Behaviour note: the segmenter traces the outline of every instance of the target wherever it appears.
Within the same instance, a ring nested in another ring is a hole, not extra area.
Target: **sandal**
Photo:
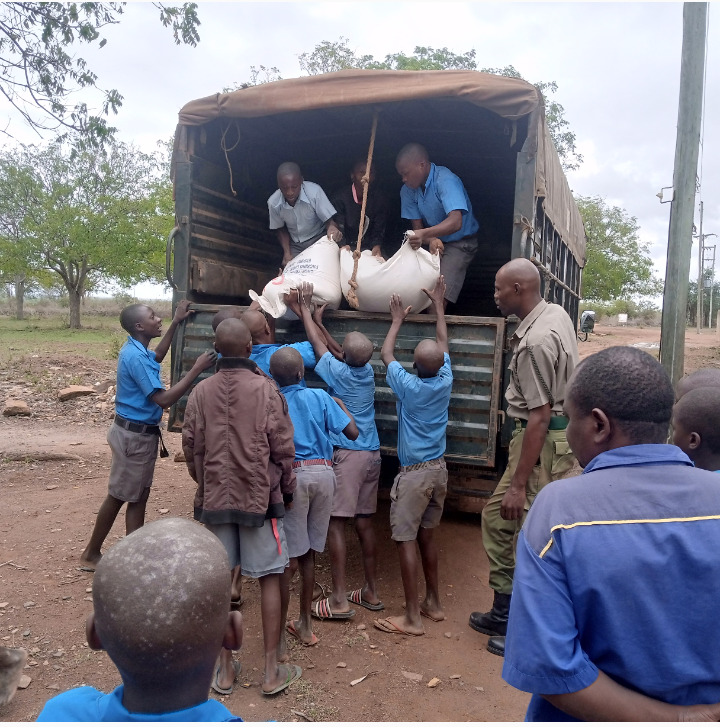
[[[311,643],[305,643],[300,637],[295,626],[294,621],[291,620],[286,623],[286,630],[300,642],[300,644],[306,647],[316,646],[319,640],[316,634],[312,633]]]
[[[385,607],[383,603],[373,604],[367,601],[362,598],[362,589],[357,589],[357,590],[347,593],[347,597],[348,601],[354,604],[359,605],[369,610],[376,611],[384,610]]]
[[[412,636],[421,636],[425,634],[416,634],[405,631],[392,622],[387,619],[375,619],[373,625],[379,630],[388,633]]]
[[[262,693],[265,696],[270,696],[282,692],[298,679],[302,676],[302,668],[296,665],[287,665],[287,677],[285,682],[271,691],[267,692],[263,690]]]
[[[224,695],[229,695],[233,693],[234,684],[227,689],[219,687],[218,683],[220,668],[219,664],[216,669],[215,675],[211,684],[211,688],[218,693]],[[240,661],[233,660],[232,664],[235,672],[235,680],[239,676],[242,670]]]
[[[317,601],[312,605],[311,615],[319,619],[346,620],[354,617],[356,612],[352,609],[346,612],[339,612],[333,613],[330,608],[329,603],[329,598],[325,598]]]

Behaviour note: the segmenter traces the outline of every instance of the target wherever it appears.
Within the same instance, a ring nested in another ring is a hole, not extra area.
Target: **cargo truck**
[[[211,318],[222,305],[249,305],[249,290],[259,291],[278,274],[283,253],[274,232],[268,228],[267,198],[277,189],[275,170],[285,160],[299,163],[306,178],[321,185],[327,194],[348,183],[353,162],[366,157],[374,113],[378,115],[374,160],[377,183],[393,207],[383,249],[387,257],[397,250],[409,223],[400,218],[400,180],[394,164],[397,151],[410,140],[425,145],[434,163],[448,167],[463,180],[479,223],[479,248],[457,303],[448,307],[447,316],[454,381],[447,432],[448,507],[479,513],[502,473],[513,422],[506,420],[504,399],[510,355],[508,341],[518,321],[501,317],[493,301],[495,271],[518,256],[530,259],[540,271],[545,299],[563,306],[576,324],[586,240],[581,219],[548,130],[541,95],[535,87],[521,80],[470,71],[389,71],[349,70],[252,86],[191,101],[180,111],[172,161],[176,222],[167,242],[167,279],[173,290],[173,304],[188,298],[197,313],[180,327],[172,348],[172,382],[178,381],[199,354],[212,346]],[[376,417],[383,458],[382,484],[389,484],[397,470],[396,447],[397,418],[393,394],[387,386],[379,352],[390,323],[389,315],[350,310],[326,312],[326,327],[340,343],[347,332],[359,329],[376,344],[372,362],[376,379]],[[414,347],[423,338],[434,337],[434,315],[409,315],[398,340],[397,359],[410,370]],[[277,342],[292,342],[305,338],[299,322],[277,321]],[[170,409],[169,430],[180,431],[187,397]],[[308,386],[323,386],[321,379],[308,371]]]

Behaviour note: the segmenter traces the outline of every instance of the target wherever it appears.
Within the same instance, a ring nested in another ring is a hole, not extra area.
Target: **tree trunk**
[[[69,290],[69,300],[70,322],[70,329],[81,329],[80,320],[80,306],[82,294],[74,290]]]
[[[16,320],[24,320],[24,304],[25,284],[26,280],[25,275],[19,274],[15,276],[14,282],[16,309]]]

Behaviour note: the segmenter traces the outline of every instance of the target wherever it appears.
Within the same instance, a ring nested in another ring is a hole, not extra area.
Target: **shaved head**
[[[347,334],[343,342],[343,349],[345,362],[352,367],[362,367],[366,365],[371,358],[374,350],[374,345],[365,335],[357,331],[354,331]]]
[[[299,165],[294,162],[286,162],[281,164],[278,168],[277,172],[277,176],[278,180],[283,177],[295,177],[300,178],[302,177],[302,173]]]
[[[126,307],[121,311],[120,318],[120,322],[123,329],[131,335],[135,333],[135,326],[143,320],[151,309],[147,306],[143,304],[133,304]]]
[[[495,281],[495,301],[503,316],[516,315],[521,319],[525,318],[542,300],[540,274],[537,268],[530,260],[523,258],[516,258],[501,267],[496,274]]]
[[[712,454],[720,454],[720,387],[699,387],[686,392],[675,405],[673,412],[673,426],[680,425],[685,432],[695,432],[700,435],[702,441]]]
[[[304,377],[304,364],[301,354],[295,349],[288,346],[283,346],[276,351],[270,358],[270,371],[272,376],[281,387],[296,384]]]
[[[185,673],[196,673],[199,660],[213,664],[222,644],[229,614],[231,581],[229,562],[223,546],[217,537],[199,525],[183,519],[163,519],[146,525],[123,539],[106,552],[97,567],[93,585],[94,631],[125,680],[128,676],[134,682],[145,680],[156,684],[171,683]]]
[[[220,309],[217,314],[213,318],[211,324],[214,332],[216,331],[219,324],[223,321],[229,318],[235,318],[240,319],[242,315],[241,311],[235,306],[227,306]]]
[[[414,164],[417,164],[423,162],[429,162],[429,156],[426,148],[422,145],[418,143],[413,142],[407,144],[401,148],[396,158],[396,165],[407,162]]]
[[[220,323],[216,329],[215,340],[215,349],[224,357],[248,357],[252,350],[252,338],[249,330],[244,322],[236,318],[228,318]]]
[[[714,387],[720,388],[720,369],[710,368],[698,370],[681,378],[676,385],[676,401],[678,401],[687,393],[697,388]]]
[[[420,377],[427,378],[435,376],[444,363],[444,351],[436,341],[432,339],[425,339],[419,343],[414,352],[414,363]]]
[[[248,310],[242,315],[241,319],[250,332],[252,337],[253,343],[259,343],[259,339],[269,328],[267,321],[264,314],[257,310]]]

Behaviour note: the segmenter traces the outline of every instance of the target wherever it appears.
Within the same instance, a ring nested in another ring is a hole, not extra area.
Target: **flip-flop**
[[[440,622],[446,620],[446,617],[440,618],[436,618],[426,611],[420,605],[420,610],[421,616],[425,617],[435,622]],[[404,610],[406,607],[406,603],[401,604]]]
[[[302,670],[300,666],[287,664],[288,675],[285,682],[271,691],[267,692],[263,690],[262,693],[265,696],[271,696],[283,691],[302,676]]]
[[[354,604],[359,605],[371,611],[377,611],[384,610],[385,607],[383,603],[373,604],[367,601],[362,598],[362,589],[358,589],[347,593],[347,597],[348,601]]]
[[[330,590],[328,587],[323,585],[316,581],[314,584],[314,589],[315,591],[315,587],[319,588],[322,595],[318,598],[323,598],[327,597]],[[314,598],[313,598],[313,600],[318,600]]]
[[[316,645],[319,641],[318,637],[313,632],[312,639],[310,644],[305,643],[300,637],[295,626],[293,620],[286,622],[286,630],[299,641],[302,646],[307,647],[311,647]]]
[[[425,634],[414,634],[403,630],[387,619],[374,619],[373,625],[379,630],[388,633],[412,636],[421,636]]]
[[[218,693],[224,695],[229,695],[233,693],[234,684],[226,689],[218,686],[218,683],[220,668],[219,664],[216,669],[215,675],[211,684],[211,688]],[[232,664],[235,672],[235,678],[236,680],[242,670],[240,661],[233,660]]]
[[[329,603],[329,598],[325,598],[317,601],[312,605],[311,615],[319,619],[347,620],[355,616],[356,612],[352,609],[347,612],[339,612],[333,613],[330,608]]]

